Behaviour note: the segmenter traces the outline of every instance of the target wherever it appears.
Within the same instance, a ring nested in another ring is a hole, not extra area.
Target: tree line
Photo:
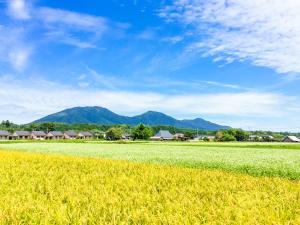
[[[253,140],[256,141],[273,141],[267,138],[272,135],[275,138],[272,140],[282,140],[282,138],[288,135],[292,135],[299,136],[299,133],[278,132],[264,131],[253,131],[249,132],[241,129],[231,129],[215,131],[210,131],[178,128],[170,126],[148,126],[141,124],[137,126],[123,125],[109,125],[87,124],[70,124],[53,122],[41,123],[34,123],[22,125],[18,125],[13,123],[8,120],[0,122],[0,130],[7,130],[11,132],[18,130],[33,131],[43,131],[47,132],[54,131],[66,131],[70,130],[79,131],[90,131],[94,133],[98,138],[102,138],[104,132],[106,137],[106,138],[110,140],[120,140],[126,134],[130,134],[131,138],[135,140],[146,140],[157,133],[160,130],[168,130],[171,134],[179,133],[183,133],[187,137],[191,139],[197,136],[215,136],[215,141],[225,142],[234,141],[248,141],[251,134],[252,135],[256,135],[262,137],[260,140]],[[209,141],[209,139],[204,137],[204,141]]]

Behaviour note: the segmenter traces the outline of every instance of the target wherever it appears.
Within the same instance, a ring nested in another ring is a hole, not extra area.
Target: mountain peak
[[[143,116],[141,115],[145,116],[147,115],[148,116],[157,116],[155,115],[162,116],[169,116],[161,112],[153,111],[148,111],[144,113],[139,116]]]
[[[230,127],[223,126],[207,121],[203,119],[199,118],[192,120],[178,120],[170,116],[160,112],[152,111],[148,111],[140,115],[131,117],[123,116],[117,114],[109,110],[109,109],[97,106],[88,106],[86,107],[76,107],[67,109],[57,113],[52,114],[40,119],[33,122],[33,123],[54,122],[59,122],[73,124],[78,123],[99,124],[106,125],[121,124],[136,125],[140,123],[153,126],[158,125],[163,125],[172,126],[180,128],[200,129],[205,130],[213,130],[226,129]]]

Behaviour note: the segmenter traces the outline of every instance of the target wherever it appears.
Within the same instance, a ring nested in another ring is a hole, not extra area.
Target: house
[[[70,140],[76,139],[78,134],[74,131],[68,131],[64,132],[63,136],[64,134],[64,139],[72,139]]]
[[[77,138],[80,139],[92,139],[93,138],[93,134],[89,132],[80,132],[79,134],[78,132]]]
[[[93,133],[94,137],[96,137],[98,139],[102,139],[106,138],[106,133],[102,131],[96,131],[94,132]]]
[[[253,141],[257,142],[258,141],[262,141],[263,137],[262,137],[258,135],[250,135],[249,137],[249,141]]]
[[[123,135],[122,133],[122,139],[125,140],[130,140],[132,137],[132,135],[128,133],[124,133]]]
[[[173,140],[174,136],[167,130],[160,130],[156,135],[150,138],[150,140],[156,141],[167,140]]]
[[[206,140],[213,141],[217,138],[216,137],[211,135],[205,135],[207,136],[202,136],[202,140]]]
[[[13,140],[20,139],[25,140],[30,139],[31,133],[28,131],[16,131],[11,135],[11,139],[15,139]]]
[[[172,137],[175,139],[177,139],[184,138],[184,134],[182,133],[177,133]]]
[[[30,137],[31,139],[38,140],[42,140],[46,139],[46,133],[43,131],[32,131]]]
[[[0,130],[0,140],[9,140],[10,133],[8,131],[4,130]]]
[[[300,139],[295,136],[288,136],[284,138],[283,141],[284,142],[299,143],[300,143]]]
[[[265,135],[262,137],[263,141],[267,142],[271,142],[274,141],[274,137],[270,135]]]
[[[264,138],[269,139],[273,139],[275,138],[271,135],[266,135],[264,136],[262,137]]]
[[[46,139],[51,140],[62,140],[64,138],[64,134],[60,131],[53,131],[49,132],[46,136]]]
[[[182,133],[176,133],[173,137],[173,139],[182,141],[186,141],[190,139],[187,137]]]
[[[197,136],[192,140],[197,141],[201,141],[206,140],[211,141],[215,140],[215,136],[207,135],[199,135],[201,136]]]
[[[198,136],[200,135],[196,136],[193,138],[193,141],[198,141],[202,140],[202,136]]]

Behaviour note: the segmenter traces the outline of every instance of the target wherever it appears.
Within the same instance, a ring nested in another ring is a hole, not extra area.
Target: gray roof
[[[68,131],[64,132],[65,134],[71,137],[76,137],[77,135],[78,134],[74,131]]]
[[[288,136],[283,140],[289,140],[293,142],[300,142],[300,139],[295,136]]]
[[[52,134],[54,136],[63,136],[63,133],[60,131],[52,131],[47,134]]]
[[[19,136],[30,136],[30,132],[28,131],[15,131],[15,135],[16,134]]]
[[[46,133],[43,131],[32,131],[32,134],[36,136],[46,136]]]
[[[173,137],[173,135],[167,130],[161,130],[154,136],[156,137],[160,137],[164,139],[172,139]]]
[[[4,130],[0,130],[0,136],[9,136],[10,134],[8,131]]]
[[[84,136],[93,136],[92,133],[88,132],[80,132],[80,134],[82,134]]]

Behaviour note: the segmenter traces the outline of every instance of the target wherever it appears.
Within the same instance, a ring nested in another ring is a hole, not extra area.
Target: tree
[[[184,136],[189,139],[193,139],[194,135],[192,132],[188,131],[184,133]]]
[[[225,133],[220,140],[221,142],[225,142],[236,141],[236,138],[232,135],[228,133]]]
[[[222,131],[218,131],[215,136],[215,140],[217,141],[221,141],[222,137],[224,136],[224,132]]]
[[[123,130],[120,128],[110,128],[106,133],[106,139],[111,141],[120,140],[122,139]]]
[[[240,129],[230,129],[226,130],[218,131],[216,134],[216,140],[219,141],[247,141],[249,138],[249,133]]]
[[[41,129],[47,132],[54,131],[55,129],[55,124],[52,122],[47,122],[49,123],[45,123],[41,124]]]
[[[153,133],[151,128],[144,125],[145,124],[141,124],[137,126],[133,131],[133,139],[136,140],[147,140],[151,137]]]
[[[5,120],[7,121],[2,121],[1,125],[5,127],[6,128],[10,128],[12,124],[9,120]]]
[[[34,131],[37,130],[38,127],[37,124],[35,124],[33,123],[29,125],[29,129],[30,131]]]
[[[245,141],[249,140],[249,133],[245,131],[241,130],[243,129],[238,129],[236,130],[235,131],[235,135],[234,135],[237,141]]]
[[[203,140],[205,142],[209,142],[211,140],[207,137],[204,137]]]

